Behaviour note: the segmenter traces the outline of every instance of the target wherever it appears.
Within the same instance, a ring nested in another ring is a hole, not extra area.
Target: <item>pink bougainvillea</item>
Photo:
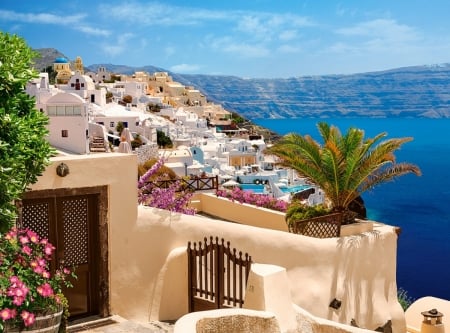
[[[164,178],[162,177],[152,180],[152,176],[156,174],[159,169],[164,165],[164,159],[159,159],[146,173],[139,178],[138,185],[138,202],[143,205],[163,209],[190,215],[195,215],[195,209],[188,206],[193,193],[184,188],[180,179],[169,184],[167,188],[162,188],[157,185],[158,180],[162,180]]]
[[[287,207],[288,203],[282,200],[278,200],[269,195],[263,194],[256,194],[251,191],[245,191],[237,187],[236,187],[231,190],[224,190],[220,189],[216,191],[216,195],[219,197],[230,199],[230,200],[253,205],[282,212],[286,212]]]

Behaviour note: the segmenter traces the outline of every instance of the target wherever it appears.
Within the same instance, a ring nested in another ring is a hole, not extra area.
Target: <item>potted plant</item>
[[[0,235],[0,331],[7,332],[20,332],[24,330],[49,328],[41,332],[57,332],[63,314],[67,315],[67,301],[63,294],[63,288],[72,287],[69,277],[76,278],[74,272],[66,268],[61,267],[52,274],[50,264],[55,248],[47,239],[41,237],[36,233],[28,229],[18,229],[14,226],[9,232]]]

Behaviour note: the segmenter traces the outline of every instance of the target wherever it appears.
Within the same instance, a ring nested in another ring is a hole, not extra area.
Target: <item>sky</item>
[[[446,0],[266,0],[207,0],[123,1],[112,0],[42,1],[0,0],[0,31],[20,35],[31,48],[55,48],[71,60],[80,55],[85,66],[96,64],[109,64],[135,66],[151,65],[182,74],[232,75],[247,78],[282,78],[313,75],[346,74],[385,70],[408,66],[450,63],[450,1]]]

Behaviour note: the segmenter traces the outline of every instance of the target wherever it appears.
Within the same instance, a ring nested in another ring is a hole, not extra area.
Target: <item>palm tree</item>
[[[344,136],[339,129],[324,122],[320,122],[317,126],[323,140],[322,145],[307,135],[302,136],[295,133],[287,134],[267,150],[281,159],[281,164],[295,170],[300,174],[306,177],[321,188],[331,203],[332,210],[336,212],[347,211],[350,203],[359,197],[364,192],[378,185],[389,181],[399,176],[410,173],[420,176],[421,172],[417,166],[409,163],[396,163],[394,153],[398,149],[405,143],[411,141],[411,137],[382,140],[388,135],[384,132],[370,139],[364,139],[364,131],[356,128],[350,128]]]

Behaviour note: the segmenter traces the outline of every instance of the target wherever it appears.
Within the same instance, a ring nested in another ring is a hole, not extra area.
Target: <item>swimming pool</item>
[[[254,191],[252,192],[262,194],[266,194],[268,193],[265,188],[265,185],[261,184],[240,184],[239,187],[243,190]],[[296,186],[292,186],[280,188],[281,191],[285,193],[294,193],[302,191],[312,187],[309,185],[294,185]]]
[[[267,193],[265,190],[265,186],[262,184],[240,184],[239,187],[243,190],[253,191],[255,193],[263,194]]]
[[[311,188],[311,186],[309,185],[294,185],[296,186],[291,186],[283,188],[280,188],[282,192],[287,193],[294,193],[298,192]]]

